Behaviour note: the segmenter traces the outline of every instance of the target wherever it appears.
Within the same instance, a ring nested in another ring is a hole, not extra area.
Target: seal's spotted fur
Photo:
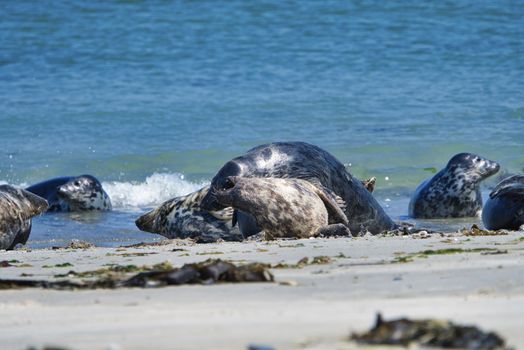
[[[348,219],[351,231],[358,232],[364,228],[375,234],[392,229],[395,225],[382,208],[360,181],[354,178],[346,169],[343,164],[332,155],[319,147],[303,142],[277,142],[259,146],[250,150],[244,155],[235,158],[225,164],[213,179],[209,193],[203,200],[202,207],[209,210],[216,210],[224,207],[216,201],[216,194],[224,185],[228,176],[239,176],[251,178],[294,178],[306,180],[316,185],[325,187],[343,199],[346,203],[345,213]],[[250,231],[255,232],[254,228],[250,225]]]
[[[223,205],[231,206],[244,212],[248,213],[254,217],[258,226],[264,231],[266,239],[272,239],[284,237],[305,238],[320,235],[349,235],[348,222],[341,205],[344,201],[332,195],[330,191],[318,187],[305,180],[293,179],[267,178],[228,177],[224,187],[217,192],[217,200]]]
[[[8,185],[0,185],[0,249],[12,249],[18,244],[25,244],[29,237],[31,229],[31,218],[47,210],[48,205],[46,200],[32,193],[22,189],[18,189]]]
[[[500,169],[497,163],[470,153],[460,153],[451,158],[446,167],[431,178],[422,183],[416,190],[409,204],[409,212],[412,217],[421,218],[471,217],[478,215],[482,207],[482,201],[479,184],[484,179],[494,174]]]
[[[503,180],[494,188],[484,206],[482,213],[482,219],[486,228],[492,230],[503,229],[518,230],[524,223],[524,175],[514,175]]]
[[[26,190],[45,198],[49,203],[49,207],[48,211],[81,211],[96,210],[107,211],[112,209],[111,201],[108,195],[104,190],[99,180],[90,175],[83,175],[75,177],[63,177],[47,180],[29,187]]]
[[[209,211],[203,210],[200,206],[202,199],[208,192],[209,186],[203,188],[188,195],[174,198],[165,202],[156,209],[145,214],[138,218],[135,223],[139,229],[148,232],[160,234],[168,238],[192,238],[200,242],[216,242],[217,240],[236,241],[241,241],[243,237],[237,227],[232,227],[233,208],[227,208],[217,211]]]

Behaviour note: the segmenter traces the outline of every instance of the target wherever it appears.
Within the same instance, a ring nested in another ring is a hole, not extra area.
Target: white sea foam
[[[109,195],[115,209],[130,209],[152,207],[156,206],[169,199],[178,196],[184,195],[192,192],[210,183],[208,182],[192,182],[185,180],[183,175],[178,173],[155,173],[146,178],[144,182],[124,182],[114,181],[101,183]]]

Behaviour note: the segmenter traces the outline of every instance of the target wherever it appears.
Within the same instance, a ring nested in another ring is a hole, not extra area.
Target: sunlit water
[[[99,245],[114,245],[159,238],[136,230],[134,218],[164,200],[200,188],[228,160],[263,142],[302,139],[334,153],[358,178],[377,177],[376,196],[395,219],[406,219],[408,197],[423,179],[433,174],[427,168],[441,168],[453,154],[469,150],[501,163],[503,173],[523,172],[524,165],[524,4],[514,1],[480,2],[463,1],[426,3],[398,2],[344,1],[220,1],[149,1],[1,2],[0,10],[0,181],[25,186],[50,177],[91,173],[102,180],[113,200],[115,212],[79,217],[72,215],[48,215],[35,219],[29,246],[59,245],[74,238],[92,241]],[[469,226],[473,220],[453,222],[455,226]],[[495,177],[485,184],[484,192],[497,181]]]

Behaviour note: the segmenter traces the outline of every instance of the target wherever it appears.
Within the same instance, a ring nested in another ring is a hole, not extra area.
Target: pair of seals
[[[271,239],[287,237],[300,238],[307,238],[320,235],[330,236],[335,235],[342,235],[347,236],[351,234],[348,228],[348,220],[343,210],[344,204],[342,200],[336,197],[329,191],[314,185],[307,181],[298,179],[262,178],[249,178],[233,176],[226,178],[225,187],[216,191],[216,199],[222,205],[231,206],[253,216],[257,224],[264,232],[266,239]]]
[[[26,188],[26,190],[46,199],[49,204],[49,211],[75,211],[98,210],[108,211],[112,209],[110,198],[104,190],[99,180],[90,175],[82,175],[75,177],[62,177],[50,179],[36,184]]]
[[[440,171],[435,175],[421,184],[416,190],[409,204],[409,215],[416,218],[435,218],[458,217],[468,217],[477,216],[482,208],[482,199],[480,191],[480,182],[498,171],[500,167],[498,163],[470,153],[461,153],[452,157],[445,168]]]
[[[7,185],[0,185],[0,249],[12,249],[18,244],[25,244],[29,237],[31,230],[31,218],[46,211],[49,205],[46,200],[30,192]]]
[[[364,185],[347,171],[342,163],[329,153],[316,146],[303,142],[276,142],[259,146],[250,150],[244,155],[235,158],[225,164],[213,179],[208,193],[202,201],[202,208],[209,210],[218,210],[226,207],[217,200],[218,192],[227,187],[228,177],[235,176],[253,178],[292,178],[305,180],[318,187],[331,192],[342,199],[346,204],[344,212],[349,222],[349,228],[354,234],[366,229],[372,233],[377,234],[383,231],[393,229],[395,225]],[[245,236],[260,231],[254,218],[248,214],[238,211],[238,220],[241,231]],[[299,207],[305,203],[297,203]]]
[[[524,223],[524,175],[514,175],[503,180],[494,188],[485,204],[482,214],[482,218],[484,225],[487,229],[494,230],[501,229],[518,230]]]
[[[135,222],[136,226],[143,231],[160,234],[168,238],[191,238],[202,243],[216,242],[217,240],[234,241],[241,241],[243,237],[238,228],[232,226],[233,208],[227,208],[217,211],[207,211],[201,208],[201,202],[203,198],[208,193],[209,185],[199,190],[184,196],[177,197],[167,201],[162,204],[157,208],[141,216]]]

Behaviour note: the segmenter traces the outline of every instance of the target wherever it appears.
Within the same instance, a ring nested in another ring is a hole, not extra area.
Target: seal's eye
[[[235,186],[234,182],[230,179],[228,177],[225,182],[223,188],[225,190],[233,188]]]
[[[80,182],[79,181],[75,181],[74,184],[76,186],[80,186]]]

